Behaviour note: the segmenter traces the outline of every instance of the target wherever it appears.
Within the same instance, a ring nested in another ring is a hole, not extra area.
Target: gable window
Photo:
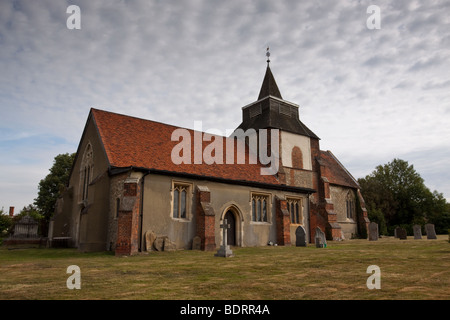
[[[252,208],[252,221],[259,222],[268,222],[269,202],[269,197],[268,195],[256,194],[252,194],[252,202],[251,200]]]
[[[348,219],[352,219],[354,218],[355,204],[353,195],[351,191],[349,191],[346,198],[346,203],[347,217]]]
[[[188,219],[189,197],[191,185],[189,184],[177,183],[173,183],[173,198],[172,217],[176,219]]]
[[[303,219],[302,210],[302,200],[300,199],[291,198],[287,198],[287,208],[289,212],[292,224],[302,224]]]
[[[81,201],[85,201],[88,199],[89,191],[89,185],[91,182],[93,174],[93,151],[90,142],[86,147],[82,159],[80,169],[80,176],[79,199]]]

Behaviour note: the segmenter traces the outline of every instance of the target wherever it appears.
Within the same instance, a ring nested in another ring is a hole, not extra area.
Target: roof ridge
[[[142,118],[135,116],[128,115],[116,112],[99,109],[93,108],[91,108],[91,111],[99,112],[116,115],[121,117],[134,119],[142,121],[150,122],[162,125],[169,127],[172,127],[176,129],[183,129],[195,132],[199,132],[215,136],[227,138],[226,136],[219,135],[193,129],[165,123],[163,122],[154,120]]]

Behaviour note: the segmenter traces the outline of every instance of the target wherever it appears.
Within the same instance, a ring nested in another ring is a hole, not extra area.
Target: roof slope
[[[359,185],[354,178],[337,159],[330,151],[322,151],[321,149],[320,154],[320,161],[319,159],[320,164],[324,166],[324,172],[321,172],[321,175],[327,178],[331,184],[339,185],[358,189]]]
[[[282,99],[280,91],[277,85],[273,75],[269,66],[267,66],[266,72],[263,81],[258,98],[258,100],[268,96],[273,96]]]
[[[95,109],[90,109],[94,119],[107,156],[111,167],[123,168],[133,167],[190,174],[201,176],[240,181],[245,181],[268,184],[281,185],[276,177],[271,175],[261,175],[260,170],[263,166],[259,164],[249,164],[249,156],[247,150],[245,164],[225,164],[225,152],[223,164],[217,164],[207,165],[203,160],[201,164],[193,164],[194,158],[194,130],[186,129],[191,134],[191,164],[174,164],[171,158],[172,149],[181,142],[171,140],[173,131],[180,128],[157,122]],[[227,138],[220,136],[213,137],[223,140],[223,146],[225,151]],[[203,144],[203,149],[212,143],[206,140]],[[237,148],[237,142],[234,147]]]

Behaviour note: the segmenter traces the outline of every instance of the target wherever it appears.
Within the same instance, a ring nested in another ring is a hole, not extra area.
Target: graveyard
[[[184,300],[198,299],[217,300],[370,300],[402,300],[406,299],[429,300],[450,300],[450,245],[447,235],[437,235],[436,239],[427,239],[426,235],[418,239],[411,235],[404,239],[389,237],[381,237],[374,242],[367,239],[356,239],[340,241],[327,241],[326,246],[319,246],[309,243],[305,246],[232,247],[233,257],[215,256],[216,251],[182,250],[162,252],[152,251],[132,256],[118,257],[109,252],[83,253],[75,249],[40,248],[36,245],[0,246],[0,285],[1,299],[58,299],[121,299]],[[381,280],[380,289],[368,289],[366,282],[371,274],[366,271],[371,264],[379,267]],[[80,289],[68,289],[66,282],[70,276],[66,269],[74,264],[80,268]]]

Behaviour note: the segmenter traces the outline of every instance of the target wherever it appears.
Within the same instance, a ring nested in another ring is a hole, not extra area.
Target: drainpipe
[[[139,236],[139,244],[138,251],[141,252],[143,251],[142,245],[143,229],[143,220],[144,200],[144,193],[145,181],[145,177],[150,174],[150,171],[148,171],[142,176],[141,181],[141,201],[140,205],[139,224],[139,228],[138,232]]]
[[[311,220],[310,203],[310,198],[311,194],[308,194],[308,199],[307,203],[308,211],[308,233],[309,243],[312,243],[311,234],[311,225],[310,220]]]

